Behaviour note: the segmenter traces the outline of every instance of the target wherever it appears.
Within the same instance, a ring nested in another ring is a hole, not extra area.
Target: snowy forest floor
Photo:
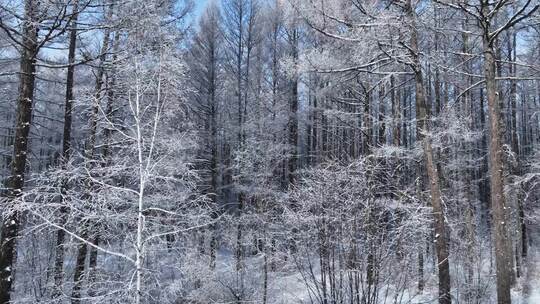
[[[268,303],[290,304],[297,303],[319,303],[315,297],[310,296],[303,277],[293,268],[284,271],[276,272],[269,275]],[[523,276],[518,279],[512,291],[512,304],[540,304],[540,248],[533,246],[529,248],[529,255],[523,267]],[[437,293],[436,270],[429,268],[428,272],[434,274],[427,277],[426,287],[423,293],[418,293],[414,283],[396,303],[391,301],[389,296],[382,300],[378,303],[387,303],[420,304],[437,303]],[[495,280],[493,271],[489,276],[494,277],[484,277],[485,280],[490,280],[492,286],[487,298],[477,299],[478,302],[459,301],[456,297],[452,303],[484,303],[489,304],[496,303]],[[221,269],[228,273],[232,273],[233,263],[232,253],[228,252],[221,252]],[[259,256],[248,259],[248,263],[252,269],[256,269],[262,262]],[[260,280],[262,278],[253,278],[252,283]],[[319,269],[315,267],[316,273]]]
[[[531,254],[527,263],[525,266],[526,272],[522,282],[523,286],[523,292],[522,290],[523,298],[522,304],[536,304],[540,303],[540,258],[538,250],[532,250]]]

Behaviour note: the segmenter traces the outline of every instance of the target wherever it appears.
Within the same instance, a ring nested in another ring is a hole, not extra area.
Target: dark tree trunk
[[[396,77],[392,75],[390,79],[391,89],[392,112],[393,120],[393,128],[392,133],[393,131],[392,137],[393,145],[397,146],[401,146],[401,125],[402,121],[401,110],[401,97],[400,90],[396,88],[395,78]]]
[[[74,86],[75,57],[77,38],[78,3],[78,0],[75,0],[72,11],[73,17],[71,21],[71,29],[69,39],[68,64],[66,82],[66,86],[63,133],[62,156],[62,163],[64,167],[68,164],[70,158],[71,150],[72,106],[74,98],[73,90]],[[65,240],[65,231],[62,229],[58,229],[57,232],[55,254],[55,262],[54,271],[55,289],[53,292],[53,297],[57,297],[61,295],[61,291],[63,282],[64,244]],[[65,218],[67,211],[64,207],[59,211],[61,212],[60,216],[62,220],[62,225],[65,224]],[[62,191],[64,194],[67,190],[68,185],[64,184],[62,187]]]
[[[416,25],[416,16],[415,9],[412,5],[411,0],[408,0],[406,7],[407,13],[411,22],[411,33],[410,46],[413,64],[412,66],[415,77],[417,122],[417,140],[421,140],[423,146],[425,166],[427,171],[431,200],[431,206],[433,209],[433,215],[435,219],[435,239],[438,264],[439,292],[439,304],[451,304],[450,283],[450,276],[448,238],[445,225],[445,218],[440,188],[439,175],[434,158],[434,154],[429,133],[430,129],[429,116],[429,108],[427,103],[423,77],[422,68],[419,56],[418,37]]]
[[[385,114],[385,94],[386,96],[385,86],[381,84],[379,92],[379,99],[378,120],[378,127],[377,146],[380,147],[385,144],[386,144],[386,135]]]
[[[298,164],[298,100],[298,76],[294,75],[290,83],[291,89],[289,116],[288,131],[288,141],[290,148],[290,156],[288,162],[288,184],[290,185],[294,184],[296,171]],[[298,30],[295,28],[291,30],[290,36],[290,42],[292,50],[292,56],[295,63],[298,59]]]
[[[33,107],[35,79],[36,65],[36,57],[38,52],[37,31],[37,2],[33,0],[25,0],[25,20],[23,24],[23,39],[22,43],[24,47],[21,51],[19,95],[17,102],[15,129],[14,146],[11,168],[11,175],[6,182],[6,191],[2,195],[6,197],[8,203],[14,207],[15,199],[22,194],[25,178],[29,136]],[[13,281],[13,268],[15,264],[16,254],[16,241],[20,224],[19,212],[13,211],[4,220],[1,231],[0,244],[0,303],[4,304],[10,302],[10,294]]]
[[[106,79],[107,105],[105,114],[108,121],[114,121],[114,111],[115,98],[116,74],[117,72],[113,65],[110,72],[107,72]],[[98,255],[98,249],[95,247],[90,247],[88,274],[89,276],[88,281],[91,283],[95,281],[97,269]],[[109,158],[111,151],[111,142],[112,130],[108,126],[104,131],[104,140],[105,144],[102,153],[102,166],[108,166],[110,162]],[[120,43],[120,33],[116,32],[114,36],[112,62],[116,62],[118,58],[118,54]],[[97,225],[98,229],[95,233],[93,240],[93,245],[99,246],[100,242],[100,231],[101,233],[99,222]],[[92,296],[95,294],[93,290],[89,290],[89,295]]]
[[[479,97],[480,101],[480,125],[483,131],[480,146],[480,150],[482,157],[482,161],[480,169],[479,194],[479,198],[484,210],[483,214],[484,218],[485,225],[488,232],[491,232],[491,215],[490,217],[491,203],[489,198],[490,188],[488,178],[488,174],[489,166],[487,154],[488,150],[487,143],[487,130],[485,110],[485,105],[484,90],[485,89],[481,88]]]
[[[102,90],[104,79],[106,54],[109,49],[109,41],[111,33],[111,28],[107,28],[104,34],[102,45],[100,52],[100,57],[96,75],[96,82],[94,92],[94,102],[89,123],[89,130],[88,138],[85,144],[85,159],[91,163],[94,158],[96,138],[97,136],[97,128],[99,108],[102,97]],[[74,277],[74,284],[71,299],[72,304],[78,304],[81,300],[81,294],[86,257],[88,253],[88,244],[84,242],[78,246]],[[88,230],[88,223],[82,223],[82,226],[80,234],[82,239],[88,240],[90,233]],[[107,14],[107,19],[110,20],[112,16],[113,9],[111,5]],[[90,200],[91,198],[91,194],[85,194],[85,199]],[[87,187],[90,188],[90,181],[87,182]],[[84,190],[89,192],[89,189]]]
[[[497,279],[497,292],[498,304],[511,304],[510,292],[513,274],[512,267],[512,251],[509,242],[508,223],[506,211],[507,208],[504,194],[503,165],[503,146],[501,130],[501,108],[496,78],[496,58],[494,45],[489,33],[489,21],[484,21],[485,32],[483,36],[484,69],[490,126],[489,149],[490,180],[491,188],[491,204],[493,220],[493,232],[494,236]],[[488,4],[483,2],[482,10],[487,14],[489,10]]]
[[[210,162],[211,180],[211,196],[214,210],[212,214],[215,220],[218,216],[218,164],[218,143],[217,124],[218,104],[216,98],[216,59],[217,61],[215,39],[210,42],[209,51],[210,58],[209,81],[209,89],[210,119],[210,140],[211,158]],[[215,266],[217,247],[217,236],[216,225],[212,223],[211,230],[212,235],[210,242],[210,268],[214,270]]]
[[[362,127],[364,136],[363,141],[362,151],[363,155],[367,155],[370,153],[372,144],[372,138],[371,134],[372,130],[372,122],[370,110],[371,110],[371,95],[364,87],[365,95],[363,114],[363,118]]]

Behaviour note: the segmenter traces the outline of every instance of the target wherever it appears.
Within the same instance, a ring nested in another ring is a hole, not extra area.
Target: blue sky
[[[194,0],[195,8],[195,16],[201,15],[200,14],[204,8],[206,4],[207,0]]]

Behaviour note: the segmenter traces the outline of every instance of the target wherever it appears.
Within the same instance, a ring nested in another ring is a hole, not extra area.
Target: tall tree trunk
[[[111,33],[111,28],[107,28],[104,34],[102,45],[100,52],[100,57],[96,77],[96,82],[94,92],[94,102],[89,123],[89,134],[85,146],[85,156],[86,160],[91,162],[94,158],[95,148],[97,133],[98,114],[101,100],[103,94],[102,90],[105,68],[106,54],[109,49],[109,41]],[[88,252],[88,245],[83,242],[78,246],[74,277],[74,284],[71,299],[72,304],[76,304],[80,303],[81,294],[86,257]],[[86,240],[89,238],[89,232],[84,222],[82,226],[81,237]],[[108,9],[107,20],[111,20],[113,10],[112,6]],[[85,199],[90,200],[91,198],[90,194],[86,194]]]
[[[428,119],[424,98],[424,106],[420,106],[420,119],[423,120],[420,133],[425,133],[422,139],[427,172],[430,186],[431,204],[433,210],[433,214],[435,218],[435,235],[436,249],[438,264],[439,288],[439,304],[451,304],[450,287],[450,271],[449,262],[448,239],[445,224],[445,217],[442,202],[438,172],[433,155],[434,155],[429,134]],[[419,88],[422,81],[421,72],[415,76],[417,84],[417,106],[423,102],[421,100],[423,95],[418,91],[423,89]]]
[[[503,167],[503,147],[501,129],[501,112],[496,77],[496,63],[495,50],[492,39],[489,35],[489,22],[484,23],[485,32],[483,36],[484,69],[490,126],[489,149],[490,180],[491,190],[491,204],[493,220],[493,232],[494,236],[497,279],[497,292],[498,304],[511,304],[510,292],[513,274],[512,267],[512,251],[509,245],[508,221],[506,211],[507,207],[504,192]],[[482,2],[485,15],[490,11],[487,3]]]
[[[408,132],[409,134],[408,125],[410,120],[409,117],[409,113],[410,109],[411,109],[409,100],[412,98],[409,89],[405,89],[407,90],[404,90],[403,98],[402,129],[402,146],[406,148],[410,147],[409,146],[409,137]]]
[[[474,220],[474,204],[473,188],[474,171],[467,167],[460,176],[464,177],[466,205],[465,214],[465,221],[466,225],[465,229],[467,238],[467,251],[468,257],[465,263],[467,270],[467,280],[469,287],[466,292],[468,299],[472,299],[474,268],[474,264],[476,260],[475,251],[474,247],[476,243],[475,237]],[[468,30],[469,24],[469,16],[467,15],[463,21],[462,26],[463,31],[462,36],[462,49],[465,72],[472,75],[472,70],[470,62],[470,56],[466,55],[470,52],[470,39]],[[463,94],[463,111],[464,117],[469,117],[468,126],[470,130],[474,130],[474,118],[472,94],[469,90]],[[464,143],[467,163],[472,163],[473,153],[474,155],[473,144],[468,143]],[[465,79],[466,88],[470,87],[473,83],[472,76],[466,76]]]
[[[210,115],[210,137],[211,161],[210,159],[212,201],[213,205],[212,207],[216,209],[212,213],[213,220],[218,218],[218,169],[218,145],[217,124],[218,104],[216,100],[216,54],[217,50],[216,49],[215,40],[211,40],[209,48],[210,61],[209,78],[209,91]],[[216,225],[212,223],[211,230],[212,235],[210,242],[210,268],[214,270],[217,251],[217,236]]]
[[[23,32],[22,43],[24,47],[21,51],[19,95],[17,102],[15,129],[14,146],[11,168],[11,175],[6,182],[6,191],[2,194],[10,205],[15,206],[15,201],[22,193],[24,186],[28,147],[29,136],[33,107],[35,79],[36,65],[36,57],[39,50],[37,41],[38,37],[38,32],[37,9],[38,1],[32,0],[25,0],[25,19],[23,23]],[[16,239],[18,235],[20,218],[18,211],[12,211],[4,220],[1,231],[0,244],[0,304],[10,303],[10,294],[13,281],[13,268],[16,258]]]
[[[397,146],[401,146],[401,126],[402,122],[401,107],[401,90],[396,88],[395,77],[393,74],[390,79],[391,91],[392,113],[393,118],[392,141],[393,145]]]
[[[377,146],[380,147],[386,144],[386,135],[385,114],[386,110],[385,101],[386,92],[384,83],[379,86],[379,92],[378,115],[378,128],[377,133],[378,131],[377,142]]]
[[[238,141],[237,146],[239,151],[243,150],[243,145],[245,137],[244,128],[244,119],[243,112],[245,100],[242,98],[245,89],[243,85],[243,74],[242,74],[244,63],[244,40],[245,33],[244,22],[245,14],[243,5],[238,5],[237,17],[238,35],[237,37],[235,55],[236,73],[237,107],[237,120],[238,128],[237,133]],[[238,223],[236,226],[236,240],[235,257],[236,267],[235,267],[237,279],[243,285],[243,250],[242,237],[243,227],[240,219],[242,215],[244,203],[244,194],[242,189],[238,189],[237,198],[238,202],[237,207],[237,215]],[[238,302],[241,302],[241,295],[237,295]],[[246,82],[250,76],[246,75]],[[240,172],[236,173],[240,176]],[[240,179],[240,185],[242,182],[240,177]]]
[[[520,150],[519,133],[517,123],[517,101],[518,97],[517,86],[517,80],[512,80],[510,83],[510,100],[511,122],[511,145],[512,151],[515,157],[514,164],[512,167],[512,173],[515,177],[521,174],[521,156],[522,154]],[[519,278],[520,275],[520,259],[527,256],[526,229],[523,206],[523,198],[519,190],[517,196],[519,235],[518,247],[521,247],[516,252],[516,273]],[[509,66],[510,70],[510,76],[515,77],[517,76],[517,66],[515,63],[517,60],[517,36],[516,29],[512,28],[509,33],[510,36],[508,40],[508,55],[511,62]],[[521,124],[524,124],[523,119]],[[523,136],[526,137],[526,132]]]
[[[263,299],[262,304],[267,304],[268,294],[268,267],[269,269],[268,260],[269,251],[268,247],[269,247],[267,240],[267,230],[265,227],[263,233],[264,238],[263,249]]]
[[[514,178],[521,174],[520,153],[517,122],[517,80],[510,80],[510,92],[508,110],[509,108],[510,132],[510,144],[512,152],[514,156],[510,169]],[[517,66],[514,62],[516,61],[516,34],[515,29],[511,28],[508,34],[507,50],[508,54],[508,59],[511,63],[509,65],[509,73],[511,77],[517,77]],[[516,245],[516,250],[511,252],[515,252],[516,272],[518,279],[521,275],[521,251],[520,247],[523,246],[522,241],[521,229],[519,229],[519,239]],[[521,227],[523,223],[523,218],[521,215],[522,204],[520,191],[518,190],[516,197],[518,212],[518,225]]]
[[[482,133],[481,141],[479,146],[480,154],[482,158],[482,162],[480,166],[479,173],[480,177],[479,182],[479,199],[481,203],[483,209],[482,216],[484,217],[484,221],[485,227],[489,233],[491,230],[491,220],[489,212],[491,205],[489,197],[490,190],[489,187],[488,174],[489,166],[487,154],[488,147],[487,146],[487,130],[485,110],[484,89],[480,88],[479,96],[480,108],[479,118],[480,120],[480,127],[483,132]]]
[[[113,65],[110,71],[105,74],[106,83],[107,103],[105,114],[108,121],[114,121],[115,103],[115,92],[117,72]],[[98,249],[94,246],[90,247],[88,274],[88,281],[90,284],[94,282],[96,277],[98,257]],[[112,132],[111,128],[105,128],[104,133],[104,145],[102,153],[102,166],[108,166],[110,163],[109,157],[111,152],[111,140]],[[114,34],[113,49],[113,54],[111,62],[115,63],[118,59],[118,55],[120,43],[120,32],[118,31]],[[97,224],[98,231],[96,231],[92,243],[98,247],[101,240],[100,237],[101,232],[99,223]],[[95,294],[94,290],[90,289],[89,292],[89,296],[94,296]]]
[[[424,267],[425,269],[424,253],[423,249],[421,245],[419,245],[417,256],[418,256],[418,282],[417,287],[419,292],[421,293],[424,291],[425,283],[425,278],[424,271],[425,273]],[[416,193],[419,198],[422,198],[422,177],[421,179],[422,171],[420,167],[417,170],[417,180],[415,184],[416,189]]]
[[[364,86],[363,88],[365,93],[364,106],[362,115],[363,115],[362,127],[364,136],[363,137],[362,150],[362,154],[366,156],[371,153],[372,139],[371,133],[372,131],[371,105],[371,94]]]
[[[63,134],[62,155],[62,164],[64,167],[69,163],[71,150],[72,107],[74,96],[73,92],[74,86],[75,56],[77,39],[78,3],[78,0],[75,0],[72,11],[73,17],[71,21],[71,29],[69,37],[68,66],[67,70],[66,85]],[[61,295],[63,280],[64,246],[65,238],[65,231],[62,229],[58,229],[56,238],[55,259],[54,273],[55,287],[53,293],[53,297],[57,297]],[[68,211],[66,207],[62,207],[60,216],[62,220],[62,225],[65,225],[65,216]],[[62,187],[62,192],[65,193],[69,185],[65,184]]]
[[[433,150],[430,135],[429,110],[426,99],[422,68],[419,56],[418,35],[416,25],[416,13],[411,0],[407,0],[406,10],[411,23],[411,31],[410,46],[413,64],[412,66],[415,78],[417,122],[417,140],[421,140],[424,152],[425,164],[428,177],[431,200],[431,204],[435,221],[435,239],[438,264],[439,290],[439,304],[451,304],[450,283],[450,271],[449,262],[448,239],[445,224],[445,218],[441,194],[438,170],[435,163]]]
[[[298,164],[298,92],[298,76],[295,71],[293,78],[290,83],[291,89],[291,93],[289,107],[288,140],[290,151],[290,156],[288,160],[288,184],[290,185],[294,184],[296,171]],[[290,36],[291,51],[294,62],[296,64],[298,60],[298,31],[295,24],[294,27],[291,31]]]

